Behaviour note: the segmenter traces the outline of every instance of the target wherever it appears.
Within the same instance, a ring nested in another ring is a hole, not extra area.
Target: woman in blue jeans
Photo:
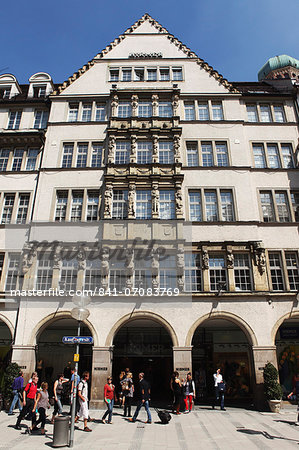
[[[102,418],[102,423],[106,423],[106,418],[108,414],[108,424],[112,424],[112,417],[114,402],[115,391],[115,387],[112,383],[112,377],[108,377],[107,382],[107,383],[104,387],[104,400],[106,404],[107,408],[107,409]]]
[[[62,414],[62,406],[61,399],[63,388],[63,383],[67,382],[70,380],[65,378],[64,379],[64,374],[58,374],[57,379],[54,384],[54,390],[53,388],[54,394],[54,401],[55,399],[54,407],[54,411],[52,417],[51,423],[54,423],[54,419],[57,413],[60,415]]]

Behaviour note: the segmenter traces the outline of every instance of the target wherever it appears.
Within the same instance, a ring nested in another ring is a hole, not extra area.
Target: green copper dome
[[[290,66],[294,67],[298,69],[299,69],[299,60],[287,55],[280,55],[271,58],[265,63],[258,73],[258,80],[260,81],[266,78],[266,77],[271,71],[285,67]]]

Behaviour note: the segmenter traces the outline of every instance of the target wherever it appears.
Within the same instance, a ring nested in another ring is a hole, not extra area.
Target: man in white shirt
[[[89,371],[88,373],[87,371],[83,373],[81,381],[79,382],[78,389],[78,395],[79,399],[80,409],[77,416],[75,421],[77,422],[80,416],[81,417],[82,417],[84,421],[84,431],[87,432],[91,432],[92,430],[88,428],[87,424],[89,415],[88,404],[88,385],[87,381],[89,380]]]
[[[215,396],[216,402],[219,402],[219,397],[220,399],[220,404],[221,410],[225,410],[224,405],[224,391],[220,389],[219,384],[219,383],[223,383],[223,379],[220,368],[218,368],[216,372],[213,376],[214,378]],[[215,408],[215,403],[214,401],[213,408],[214,410]]]

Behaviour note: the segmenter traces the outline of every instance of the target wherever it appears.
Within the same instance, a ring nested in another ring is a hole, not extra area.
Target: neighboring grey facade
[[[48,355],[35,348],[46,327],[61,319],[67,326],[72,306],[71,297],[47,296],[43,300],[21,295],[19,302],[9,295],[9,289],[90,289],[95,287],[117,289],[171,289],[169,297],[118,295],[114,298],[94,296],[89,307],[91,315],[85,324],[94,339],[92,351],[92,401],[95,406],[103,397],[103,383],[117,361],[136,361],[139,353],[116,353],[116,334],[125,326],[136,324],[148,333],[157,326],[167,331],[172,345],[172,369],[179,369],[182,375],[200,367],[209,375],[204,363],[233,362],[228,353],[235,352],[250,379],[248,388],[258,404],[261,398],[262,368],[268,360],[277,365],[276,334],[285,319],[296,329],[299,316],[297,293],[299,288],[298,259],[299,184],[298,175],[298,117],[296,109],[296,85],[290,82],[284,89],[273,80],[268,82],[230,83],[147,14],[59,87],[43,74],[43,84],[47,86],[43,108],[50,111],[45,137],[40,146],[44,157],[38,159],[32,172],[27,172],[24,158],[18,170],[12,169],[14,154],[10,154],[8,164],[0,175],[2,218],[0,233],[4,258],[1,288],[4,305],[0,317],[9,328],[13,339],[12,359],[22,366],[27,375],[35,368],[37,358],[46,359]],[[24,139],[37,139],[31,122],[35,105],[30,97],[24,100],[22,119],[18,130],[7,130],[8,111],[19,111],[9,98],[0,100],[0,140],[2,153],[9,137],[12,149]],[[147,260],[136,263],[136,252],[148,250],[148,243],[138,242],[132,252],[132,244],[136,238],[154,242]],[[216,341],[217,323],[227,334],[241,332],[240,341]],[[201,340],[200,328],[210,323],[214,347],[209,358],[208,342]],[[51,365],[64,364],[71,355],[61,345],[61,353]],[[126,248],[125,258],[121,261],[113,259],[112,252],[118,246]],[[20,212],[20,195],[29,192],[26,216]],[[89,255],[95,244],[107,248],[94,259]],[[41,256],[42,241],[58,241]],[[17,86],[16,79],[0,78],[0,85]],[[163,245],[169,256],[163,260],[156,250]],[[16,193],[19,203],[8,203],[10,192]],[[74,251],[74,259],[62,255],[65,249]],[[147,357],[157,349],[143,345]],[[299,339],[294,337],[292,346],[298,348]],[[159,357],[163,357],[164,346],[160,344]],[[238,353],[236,349],[242,345],[247,349]]]

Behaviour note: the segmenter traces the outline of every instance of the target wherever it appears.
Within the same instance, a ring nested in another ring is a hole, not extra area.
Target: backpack
[[[156,411],[160,420],[162,424],[168,424],[171,419],[171,415],[165,410],[161,411],[157,410]]]

